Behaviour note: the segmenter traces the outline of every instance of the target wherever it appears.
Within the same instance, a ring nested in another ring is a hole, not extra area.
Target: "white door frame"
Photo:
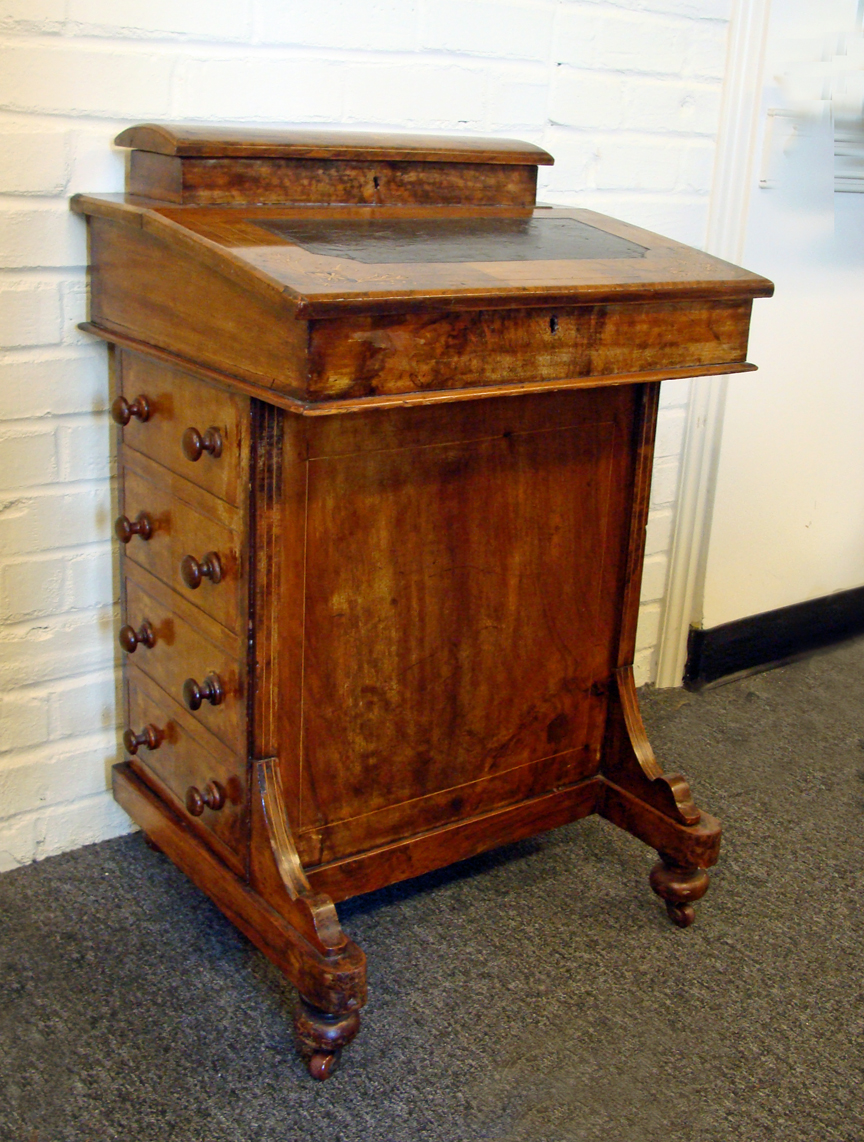
[[[691,625],[701,625],[705,574],[728,377],[698,378],[692,381],[682,450],[677,503],[664,612],[658,650],[657,687],[672,687],[681,685]],[[729,27],[726,70],[709,210],[706,251],[729,261],[739,263],[743,254],[754,168],[770,0],[734,0]]]

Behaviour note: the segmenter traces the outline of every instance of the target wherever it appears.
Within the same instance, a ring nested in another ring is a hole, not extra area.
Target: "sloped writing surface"
[[[492,262],[641,258],[647,253],[646,247],[573,218],[552,216],[528,218],[354,219],[281,219],[256,223],[263,229],[294,242],[313,254],[354,260],[369,264]]]

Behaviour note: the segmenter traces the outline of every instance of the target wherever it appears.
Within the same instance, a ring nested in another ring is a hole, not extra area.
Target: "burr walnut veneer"
[[[767,280],[658,236],[584,210],[534,207],[537,166],[553,160],[537,147],[510,141],[142,127],[118,137],[132,152],[126,196],[75,196],[73,208],[88,218],[91,258],[90,331],[110,342],[120,436],[122,577],[128,759],[114,769],[115,796],[144,830],[290,978],[301,994],[295,1017],[296,1042],[312,1074],[322,1079],[358,1028],[365,992],[365,956],[341,931],[334,903],[596,812],[660,852],[651,882],[677,924],[689,924],[719,846],[719,823],[696,808],[683,776],[663,774],[641,727],[632,667],[659,381],[665,378],[745,371],[751,299],[771,294]]]

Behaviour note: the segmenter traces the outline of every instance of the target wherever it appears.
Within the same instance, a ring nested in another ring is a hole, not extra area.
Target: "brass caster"
[[[319,1081],[324,1081],[330,1077],[334,1070],[338,1062],[340,1052],[331,1053],[319,1052],[315,1052],[310,1057],[307,1064],[307,1068],[311,1077]]]
[[[298,1052],[305,1063],[312,1078],[322,1082],[330,1077],[339,1059],[342,1050],[357,1034],[360,1024],[359,1012],[336,1015],[317,1009],[300,995],[294,1010],[294,1033]]]
[[[691,904],[677,905],[667,901],[666,904],[666,911],[672,923],[681,928],[689,927],[694,921],[696,917],[695,910]]]

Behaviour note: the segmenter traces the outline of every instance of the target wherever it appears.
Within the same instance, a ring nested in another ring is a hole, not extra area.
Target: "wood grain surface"
[[[536,198],[537,167],[521,164],[413,161],[261,157],[182,158],[137,150],[131,154],[128,188],[129,194],[186,205],[249,204],[415,205],[420,204],[533,206]]]
[[[246,801],[246,759],[239,759],[198,722],[190,712],[169,697],[131,663],[127,668],[128,724],[136,732],[146,725],[153,724],[163,737],[157,749],[140,748],[132,762],[133,768],[173,802],[177,810],[184,811],[186,794],[190,786],[201,788],[209,781],[218,780],[225,791],[225,805],[217,811],[206,809],[193,826],[220,855],[238,871],[245,873],[247,852]]]
[[[306,627],[317,632],[305,649],[303,785],[297,845],[316,862],[431,826],[448,813],[451,819],[584,779],[598,769],[605,706],[599,681],[608,675],[615,653],[615,602],[626,554],[626,523],[614,490],[627,479],[633,390],[621,388],[594,393],[464,405],[459,421],[446,423],[440,412],[351,420],[338,443],[339,423],[310,444],[306,548]]]
[[[308,396],[317,401],[410,392],[630,374],[638,370],[693,368],[745,362],[752,302],[748,301],[702,301],[480,310],[449,314],[415,314],[381,317],[348,317],[310,322]]]
[[[295,985],[318,1008],[336,1014],[357,1010],[366,1000],[366,967],[364,953],[350,940],[336,956],[325,955],[304,938],[294,925],[197,840],[197,834],[169,803],[158,797],[127,762],[113,768],[112,781],[115,798],[154,842],[220,909]]]
[[[127,580],[124,620],[137,629],[142,621],[150,622],[155,640],[153,647],[138,646],[134,652],[134,665],[148,675],[176,702],[182,704],[184,682],[190,677],[201,683],[208,674],[217,674],[225,696],[217,706],[206,701],[191,715],[238,755],[245,755],[247,747],[245,656],[238,641],[231,650],[208,639],[199,630],[198,616],[182,606],[185,601],[165,589],[157,587],[150,594],[131,578]]]
[[[554,161],[551,155],[539,147],[519,140],[468,136],[441,136],[293,128],[289,129],[254,127],[192,126],[188,124],[141,124],[126,129],[115,138],[115,145],[170,155],[201,157],[287,157],[298,158],[399,160],[409,157],[414,161],[444,161],[490,163],[514,163],[551,165]]]
[[[517,397],[521,395],[626,384],[652,384],[662,380],[756,371],[756,365],[747,362],[642,370],[627,373],[475,386],[463,389],[426,390],[408,393],[380,394],[357,398],[336,398],[321,402],[302,400],[231,375],[216,368],[198,363],[125,334],[107,329],[88,321],[79,323],[79,329],[106,342],[109,348],[125,348],[222,387],[264,400],[270,405],[300,417],[320,418],[377,409],[421,407],[468,402],[498,396]]]
[[[582,818],[596,812],[605,794],[605,783],[599,778],[593,778],[569,787],[524,800],[516,804],[462,821],[454,821],[439,829],[398,841],[363,854],[307,870],[309,882],[316,890],[326,893],[336,902],[423,874],[500,846],[538,834]]]
[[[665,238],[587,210],[537,208],[537,217],[571,218],[646,248],[645,257],[527,262],[391,263],[382,266],[313,254],[286,240],[273,242],[274,235],[253,238],[247,228],[238,231],[238,222],[253,223],[256,236],[263,232],[257,222],[296,218],[365,223],[374,218],[415,218],[426,226],[444,208],[394,207],[195,207],[159,206],[148,209],[122,196],[75,196],[73,210],[143,230],[170,248],[214,269],[272,302],[282,294],[293,302],[299,317],[325,317],[343,313],[377,313],[493,307],[499,308],[621,301],[704,299],[746,299],[771,295],[774,286],[767,279]],[[453,208],[466,218],[472,215],[472,207]]]
[[[122,438],[126,447],[151,458],[237,508],[245,504],[247,496],[246,479],[249,443],[249,403],[246,397],[216,386],[205,384],[181,370],[135,353],[121,352],[119,359],[119,389],[131,401],[144,394],[150,409],[145,422],[133,418],[122,428]],[[195,426],[202,433],[215,426],[220,436],[221,452],[217,458],[205,453],[196,461],[190,461],[183,451],[182,440],[185,431]]]
[[[230,261],[214,268],[173,243],[174,234],[162,229],[157,237],[135,224],[127,225],[96,216],[90,222],[90,255],[96,266],[91,279],[91,316],[101,326],[130,334],[194,360],[224,368],[268,388],[278,380],[283,391],[304,395],[306,330],[304,324],[295,320],[296,307],[289,304],[278,285],[262,282],[259,275],[233,274]]]
[[[719,823],[698,809],[684,775],[664,773],[642,726],[632,673],[660,379],[745,370],[752,300],[772,293],[770,281],[671,240],[587,210],[532,207],[537,166],[552,159],[532,145],[506,141],[175,127],[144,124],[118,136],[132,151],[129,195],[75,196],[71,207],[88,218],[92,267],[90,330],[113,343],[120,429],[122,580],[129,761],[114,769],[115,795],[143,829],[288,976],[300,992],[294,1023],[298,1049],[311,1074],[321,1080],[356,1033],[365,996],[365,960],[341,929],[333,904],[596,812],[658,850],[650,882],[676,926],[691,924],[721,843]],[[202,580],[187,556],[213,567],[217,553],[222,581]]]
[[[220,501],[201,497],[197,501],[191,493],[195,487],[175,476],[172,482],[163,477],[157,466],[148,466],[130,452],[125,456],[124,509],[130,519],[144,511],[152,522],[153,534],[147,541],[135,535],[126,547],[125,556],[167,584],[193,606],[199,608],[235,634],[242,630],[246,612],[244,538],[241,521],[236,516],[231,527],[229,512],[219,510]],[[222,581],[215,583],[206,580],[196,589],[189,589],[181,575],[181,563],[188,554],[201,561],[208,552],[217,553],[222,569]]]

